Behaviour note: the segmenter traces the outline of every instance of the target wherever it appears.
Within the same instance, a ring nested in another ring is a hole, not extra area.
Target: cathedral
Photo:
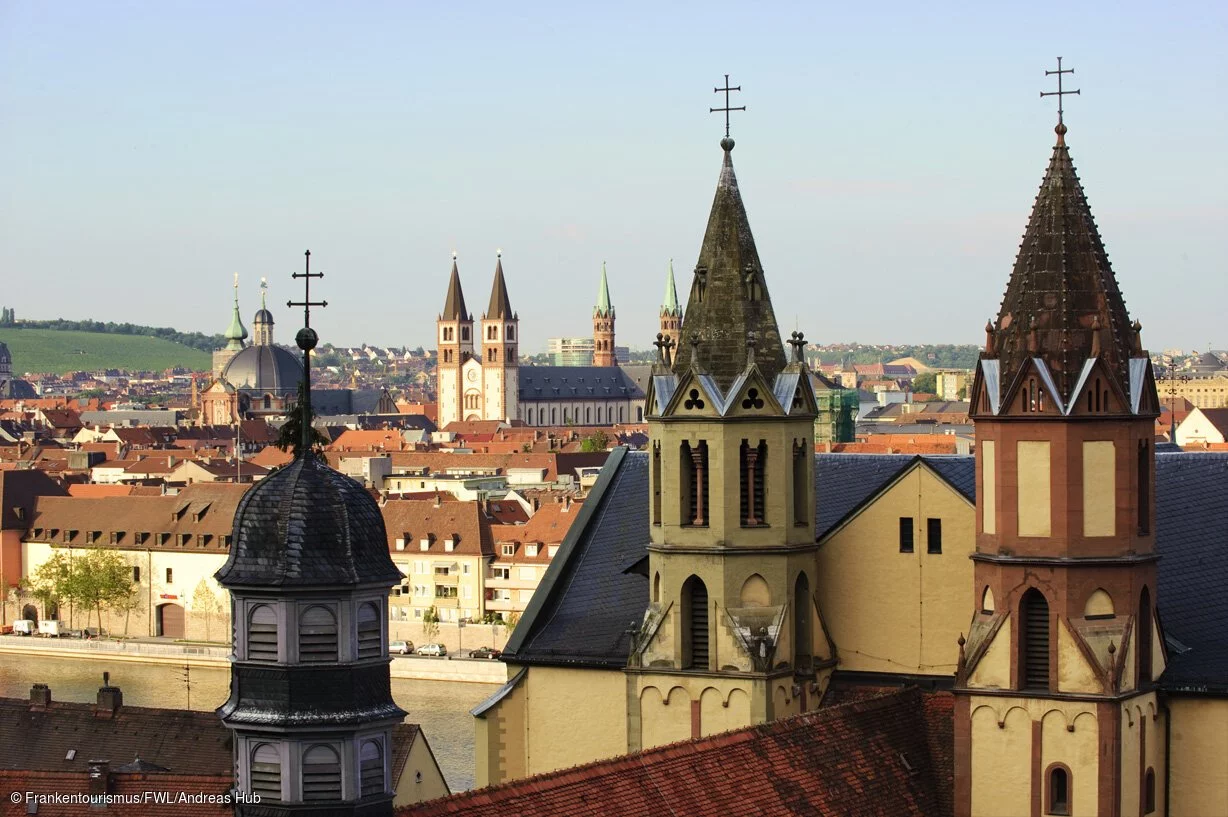
[[[980,817],[1022,815],[1198,815],[1228,813],[1222,751],[1228,720],[1224,538],[1228,462],[1214,454],[1156,453],[1154,426],[1160,404],[1139,321],[1131,319],[1070,156],[1060,114],[1056,140],[998,314],[989,324],[970,397],[976,438],[975,456],[815,455],[812,428],[818,410],[799,332],[782,339],[725,137],[716,191],[678,334],[662,334],[646,400],[650,451],[615,450],[504,652],[513,678],[476,710],[478,784],[501,784],[416,813],[478,814],[531,802],[537,814],[572,813],[594,796],[621,813],[698,813],[718,802],[756,802],[762,813],[877,813]]]

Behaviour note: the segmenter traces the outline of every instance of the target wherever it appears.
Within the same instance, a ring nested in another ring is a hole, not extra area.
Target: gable
[[[692,371],[688,371],[679,380],[675,391],[669,403],[660,414],[664,417],[718,417],[721,403],[719,393],[711,382],[706,382]]]
[[[736,382],[737,387],[725,401],[723,415],[730,417],[776,416],[785,415],[785,411],[781,406],[767,383],[757,368],[753,368]]]

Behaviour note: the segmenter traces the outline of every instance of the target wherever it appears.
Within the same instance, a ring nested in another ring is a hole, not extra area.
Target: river
[[[209,711],[223,704],[229,692],[229,669],[194,666],[186,678],[184,667],[103,660],[0,654],[0,697],[27,698],[33,683],[49,684],[53,700],[93,703],[102,681],[102,672],[109,671],[111,684],[122,688],[125,706],[168,707]],[[499,685],[400,679],[391,679],[394,701],[407,712],[406,722],[419,723],[453,793],[474,787],[474,751],[475,727],[469,710],[495,692]]]

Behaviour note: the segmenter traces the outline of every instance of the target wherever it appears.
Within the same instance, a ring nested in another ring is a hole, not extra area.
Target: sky
[[[226,329],[236,272],[245,323],[259,306],[259,278],[268,277],[280,342],[289,342],[303,317],[279,304],[302,293],[288,276],[301,268],[305,248],[325,277],[312,291],[330,304],[311,319],[325,343],[431,346],[454,250],[470,310],[479,318],[487,303],[498,248],[527,354],[545,350],[546,337],[588,335],[602,262],[607,264],[620,344],[650,348],[670,258],[685,300],[720,168],[723,124],[712,89],[729,73],[734,86],[734,161],[780,327],[821,343],[980,343],[986,318],[995,315],[1054,139],[1053,77],[1057,54],[1077,72],[1066,80],[1067,140],[1129,307],[1150,349],[1228,347],[1228,48],[1228,3],[695,3],[161,2],[0,0],[0,301],[22,317],[114,320],[214,333]]]

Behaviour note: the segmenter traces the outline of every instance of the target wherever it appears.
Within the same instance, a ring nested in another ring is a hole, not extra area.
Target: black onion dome
[[[260,391],[285,392],[294,391],[302,377],[302,363],[294,353],[282,347],[273,345],[254,345],[245,348],[234,356],[225,367],[221,378],[235,387]]]
[[[262,308],[255,313],[253,321],[254,324],[262,323],[272,325],[274,321],[272,313],[266,308]]]
[[[362,485],[312,456],[299,458],[254,485],[242,499],[234,517],[233,541],[227,561],[214,577],[224,586],[267,586],[271,587],[379,584],[391,587],[403,577],[390,558],[384,521],[377,503]]]

